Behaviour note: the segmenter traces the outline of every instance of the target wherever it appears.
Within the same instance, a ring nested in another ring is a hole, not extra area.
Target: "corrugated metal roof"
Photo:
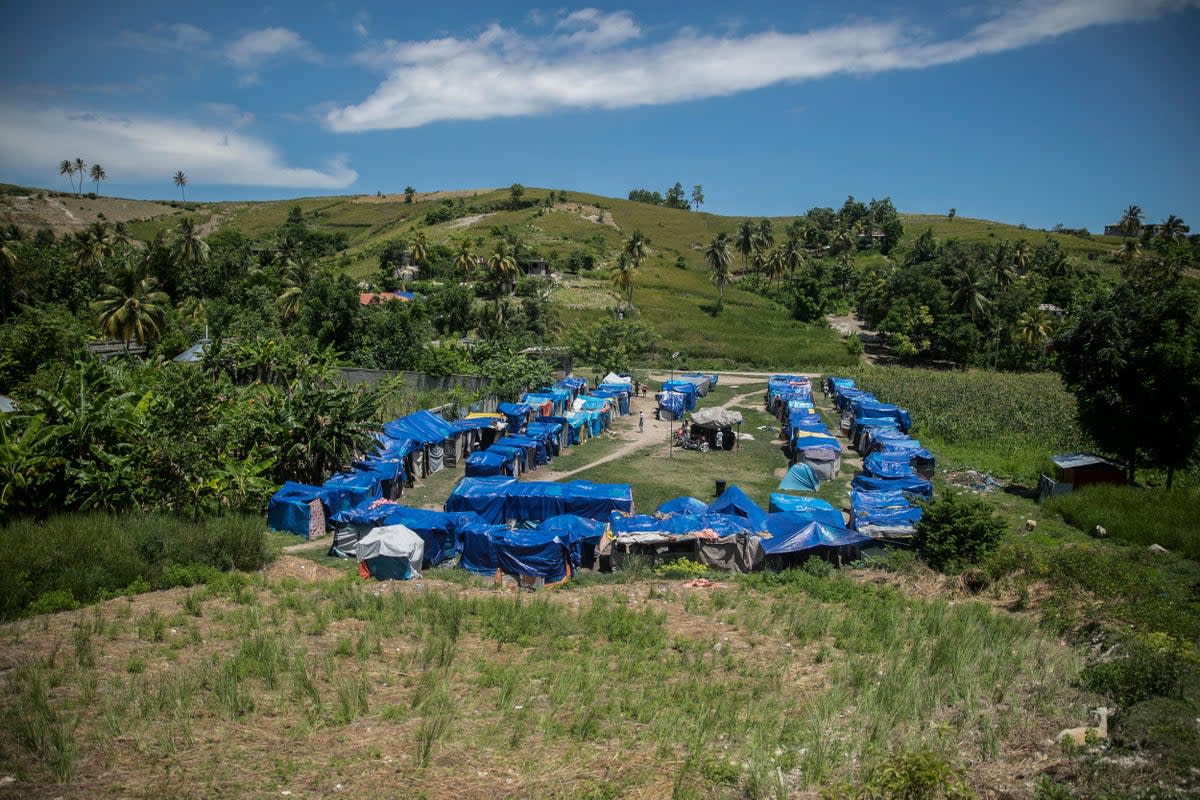
[[[1051,456],[1050,460],[1061,469],[1074,469],[1088,466],[1105,465],[1121,469],[1119,465],[1095,454],[1084,452],[1073,452]]]

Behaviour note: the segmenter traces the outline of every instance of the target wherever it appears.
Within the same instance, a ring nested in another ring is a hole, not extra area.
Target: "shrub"
[[[1089,689],[1110,698],[1120,706],[1129,706],[1156,697],[1182,698],[1184,690],[1196,673],[1198,661],[1195,646],[1160,632],[1145,635],[1128,637],[1117,649],[1116,657],[1090,664],[1083,670],[1082,679]]]
[[[925,505],[921,519],[916,525],[913,545],[918,554],[936,570],[952,573],[978,561],[996,548],[1004,531],[1004,523],[993,514],[992,507],[972,495],[945,492],[939,499]]]
[[[43,592],[29,605],[28,612],[35,615],[40,614],[55,613],[66,610],[77,608],[78,604],[69,591],[59,589]]]
[[[654,572],[658,577],[669,578],[692,578],[703,574],[708,570],[704,564],[686,559],[677,559],[677,560],[665,563],[657,567]]]
[[[859,786],[841,785],[822,791],[824,800],[932,800],[936,798],[947,800],[966,800],[976,797],[964,781],[964,769],[951,763],[936,753],[920,750],[899,753],[890,757],[870,771],[866,779]]]

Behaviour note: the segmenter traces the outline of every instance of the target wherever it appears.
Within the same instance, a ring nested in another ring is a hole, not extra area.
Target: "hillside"
[[[130,235],[147,242],[188,215],[205,235],[224,229],[237,230],[255,242],[267,243],[296,206],[313,229],[346,234],[348,247],[338,258],[338,265],[354,278],[368,280],[377,272],[379,255],[390,242],[423,232],[430,245],[446,244],[465,234],[482,240],[481,254],[502,230],[517,235],[538,254],[560,264],[573,250],[584,247],[602,254],[595,270],[577,275],[560,274],[552,299],[564,328],[612,314],[618,303],[606,270],[627,237],[637,229],[649,239],[648,257],[639,273],[634,294],[635,309],[662,340],[664,351],[681,351],[681,365],[715,368],[734,366],[778,368],[798,363],[835,366],[852,362],[834,331],[793,320],[786,309],[756,294],[729,287],[718,326],[711,313],[715,296],[703,250],[718,232],[733,234],[743,218],[680,210],[578,192],[555,192],[554,202],[544,203],[551,190],[527,188],[523,199],[539,203],[523,210],[498,210],[510,196],[507,188],[416,193],[411,203],[402,195],[312,197],[270,202],[158,203],[6,187],[0,198],[0,226],[14,224],[28,228],[49,227],[59,233],[73,233],[98,220],[127,223]],[[1113,268],[1096,257],[1114,251],[1119,243],[1102,236],[1091,238],[1032,230],[983,220],[926,215],[901,215],[905,228],[902,243],[911,241],[929,227],[937,237],[979,242],[1057,239],[1071,260],[1104,270]],[[796,216],[771,218],[776,231],[782,231]],[[430,211],[439,212],[445,221],[426,224]],[[879,255],[859,255],[859,263],[868,263]],[[742,266],[735,255],[734,270]]]

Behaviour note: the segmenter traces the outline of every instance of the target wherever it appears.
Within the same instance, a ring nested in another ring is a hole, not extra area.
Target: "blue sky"
[[[1200,0],[1052,0],[834,4],[693,2],[533,7],[509,2],[385,3],[297,0],[285,4],[133,2],[113,4],[61,2],[10,13],[0,36],[0,181],[66,189],[57,166],[66,157],[104,165],[103,194],[171,199],[175,170],[187,173],[189,200],[266,199],[298,196],[506,186],[514,183],[622,196],[636,186],[662,191],[676,181],[704,186],[707,212],[777,216],[887,194],[901,211],[941,213],[954,206],[959,214],[1047,228],[1059,223],[1097,230],[1135,202],[1155,221],[1173,213],[1200,226]]]

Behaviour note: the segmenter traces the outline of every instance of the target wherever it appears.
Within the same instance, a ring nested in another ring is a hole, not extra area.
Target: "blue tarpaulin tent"
[[[686,381],[673,380],[662,383],[661,390],[664,392],[670,392],[683,395],[685,411],[695,411],[697,400],[696,386]]]
[[[396,505],[391,508],[384,518],[384,525],[400,524],[408,527],[420,536],[425,545],[424,556],[426,563],[435,566],[452,558],[458,554],[458,531],[478,518],[471,514],[442,512]]]
[[[559,535],[538,529],[505,529],[496,530],[492,539],[493,550],[500,570],[507,574],[540,578],[549,583],[555,583],[568,578],[578,564],[575,560],[574,543],[563,538]]]
[[[778,489],[788,491],[812,491],[818,488],[819,482],[812,469],[808,464],[797,463],[791,466],[779,484]]]
[[[657,513],[664,514],[676,514],[699,515],[707,512],[708,504],[696,498],[688,496],[680,496],[664,502],[656,510]]]
[[[274,530],[293,533],[307,538],[311,535],[323,533],[324,527],[323,488],[295,482],[287,481],[270,499],[268,505],[267,519],[269,527]],[[313,512],[320,514],[320,519],[314,519]],[[314,508],[313,501],[321,501]]]
[[[529,420],[532,415],[532,408],[525,404],[499,403],[497,407],[497,411],[505,416],[509,433],[516,433],[521,431],[525,423]]]
[[[708,513],[713,514],[729,514],[743,517],[749,520],[754,530],[762,530],[765,523],[767,514],[756,504],[736,485],[731,485],[721,495],[708,506]]]
[[[492,523],[501,523],[511,519],[520,522],[538,522],[564,514],[574,514],[593,519],[606,519],[610,511],[633,512],[633,502],[631,490],[628,484],[601,484],[584,481],[556,482],[519,482],[504,478],[463,478],[447,499],[445,507],[447,511],[473,511],[486,521]]]
[[[443,419],[425,410],[421,410],[383,424],[383,433],[393,439],[412,439],[427,444],[433,444],[441,442],[457,433],[457,429]]]
[[[777,493],[772,493],[769,497],[769,513],[787,512],[837,527],[841,527],[845,524],[842,513],[827,502],[818,498]]]
[[[492,576],[500,565],[494,550],[494,537],[508,529],[504,526],[488,524],[480,521],[467,524],[460,533],[461,556],[459,562],[459,567],[473,573]]]
[[[465,460],[465,474],[469,477],[482,477],[506,475],[511,475],[513,470],[512,459],[509,455],[496,451],[489,450],[471,453]]]
[[[767,529],[773,535],[768,539],[764,539],[761,543],[763,550],[768,556],[773,555],[796,554],[821,548],[834,548],[860,545],[872,541],[872,537],[840,526],[828,525],[785,512],[771,515],[768,520]]]
[[[892,491],[897,490],[916,495],[932,497],[932,483],[916,476],[900,478],[875,478],[860,474],[851,479],[851,488],[873,491],[888,490]]]

